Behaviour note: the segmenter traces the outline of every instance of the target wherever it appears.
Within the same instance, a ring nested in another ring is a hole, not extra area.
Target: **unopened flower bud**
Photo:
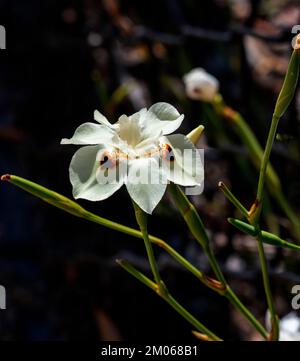
[[[211,102],[219,91],[219,81],[215,77],[208,73],[202,68],[196,68],[191,71],[185,75],[183,79],[185,84],[186,89],[186,93],[188,97],[194,100],[198,100],[202,101]]]
[[[197,144],[204,130],[204,126],[203,125],[199,125],[199,126],[192,130],[186,137],[195,145]]]

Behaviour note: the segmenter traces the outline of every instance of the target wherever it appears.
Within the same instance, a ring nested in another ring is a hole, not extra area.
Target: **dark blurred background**
[[[218,181],[223,179],[248,206],[253,200],[257,175],[242,144],[227,123],[216,119],[209,105],[190,101],[185,96],[182,76],[194,67],[203,67],[221,81],[221,92],[228,103],[242,113],[263,145],[266,138],[274,104],[284,76],[291,49],[291,27],[300,21],[299,1],[282,0],[213,0],[208,1],[184,0],[141,1],[135,0],[43,0],[0,0],[0,23],[6,27],[8,48],[0,53],[0,172],[20,175],[70,197],[71,191],[68,174],[69,161],[76,148],[60,146],[60,138],[69,137],[79,124],[93,119],[93,112],[96,108],[114,122],[123,113],[129,114],[158,101],[169,101],[187,116],[180,132],[186,133],[202,122],[206,129],[201,145],[205,150],[206,177],[204,194],[193,199],[210,234],[218,258],[230,283],[245,303],[263,322],[266,308],[255,244],[251,238],[237,232],[225,220],[235,212],[217,188]],[[0,311],[0,340],[71,340],[192,341],[191,327],[152,292],[115,265],[115,258],[124,257],[144,271],[148,271],[143,242],[72,217],[7,184],[0,184],[0,283],[7,289],[7,309]],[[165,283],[179,300],[206,325],[226,339],[260,339],[257,335],[226,301],[206,288],[161,251],[157,249],[156,253]],[[298,215],[300,195],[299,152],[300,93],[280,124],[280,136],[275,145],[272,161],[282,180],[286,196]],[[150,220],[150,232],[166,240],[192,262],[209,274],[210,270],[205,257],[166,195]],[[281,316],[290,311],[290,286],[299,282],[299,258],[294,253],[265,247],[271,265],[272,283],[278,311]],[[110,219],[136,227],[129,197],[123,189],[107,200],[99,203],[79,201],[84,207]],[[287,219],[273,203],[272,213],[278,222],[283,237],[293,239]]]

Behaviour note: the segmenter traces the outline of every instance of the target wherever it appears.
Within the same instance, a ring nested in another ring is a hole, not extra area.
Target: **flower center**
[[[142,140],[142,136],[140,127],[136,119],[127,117],[128,116],[125,116],[120,118],[118,133],[119,137],[131,147],[133,148],[137,146]]]

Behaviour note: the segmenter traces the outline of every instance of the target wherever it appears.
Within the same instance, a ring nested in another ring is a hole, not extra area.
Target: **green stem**
[[[156,262],[152,246],[150,241],[148,232],[147,227],[147,216],[139,206],[133,201],[133,204],[135,212],[136,219],[142,233],[147,253],[151,269],[155,280],[159,288],[162,282],[159,271],[158,266]]]
[[[227,106],[224,101],[221,95],[218,95],[212,104],[216,112],[227,119],[230,125],[239,137],[248,150],[253,165],[265,173],[264,177],[270,194],[272,195],[290,220],[293,226],[295,235],[296,237],[300,238],[300,221],[285,199],[281,187],[281,183],[277,173],[271,164],[264,164],[265,169],[261,169],[264,152],[255,135],[241,114]],[[263,187],[263,179],[259,188]],[[274,115],[274,116],[276,120],[276,115]]]
[[[265,181],[267,167],[269,162],[270,155],[274,141],[276,134],[278,123],[280,118],[274,115],[273,114],[270,130],[268,136],[266,145],[260,169],[260,172],[258,185],[257,192],[257,197],[256,197],[259,204],[260,204],[262,199]]]
[[[264,250],[262,239],[261,231],[258,225],[256,223],[255,227],[257,230],[257,238],[256,236],[257,241],[259,256],[262,270],[263,282],[267,301],[268,307],[270,311],[272,324],[272,330],[271,339],[277,341],[279,337],[279,322],[278,317],[276,313],[275,307],[270,285],[270,281],[267,263],[267,261]]]
[[[229,189],[223,182],[219,182],[218,187],[222,190],[224,194],[227,198],[243,215],[247,217],[248,216],[248,212],[247,210],[233,194]]]
[[[204,250],[208,258],[212,269],[218,280],[226,287],[227,287],[227,283],[222,271],[218,263],[214,254],[209,244]]]
[[[183,317],[198,330],[208,336],[211,340],[218,341],[222,341],[222,339],[216,335],[206,327],[192,315],[180,304],[169,294],[164,299]]]
[[[208,336],[211,340],[218,341],[222,341],[222,339],[217,336],[199,321],[192,315],[175,299],[172,296],[168,291],[161,293],[158,292],[158,286],[139,271],[137,270],[131,265],[127,261],[121,260],[116,261],[128,272],[144,284],[160,295],[165,301],[194,327],[199,331],[203,333]]]
[[[163,249],[171,256],[186,269],[190,272],[197,278],[206,286],[210,288],[214,291],[219,293],[219,294],[223,295],[226,291],[223,284],[220,282],[207,276],[201,271],[193,265],[169,245],[165,242],[157,238],[153,237],[150,236],[150,241]]]
[[[151,280],[142,273],[134,268],[130,263],[125,260],[117,259],[116,262],[129,273],[139,280],[142,283],[153,290],[153,291],[157,292],[157,285]]]
[[[160,238],[150,235],[149,236],[149,240],[154,244],[162,248],[168,253],[184,267],[197,277],[201,282],[215,291],[221,294],[223,287],[215,281],[209,278],[189,262],[168,244]],[[89,212],[88,216],[82,217],[95,223],[106,227],[125,234],[132,236],[135,238],[143,239],[143,235],[142,232],[132,228],[126,226],[103,218]]]
[[[40,198],[44,201],[69,213],[80,218],[82,218],[100,225],[123,233],[132,236],[136,238],[143,239],[142,232],[137,230],[99,216],[89,212],[72,200],[44,187],[20,177],[12,175],[3,175],[0,180],[8,181],[30,193]],[[192,265],[183,257],[164,241],[156,237],[150,235],[149,238],[151,242],[163,248],[175,259],[186,268],[208,287],[221,294],[224,294],[224,286],[217,281],[207,277],[200,271]],[[198,223],[197,240],[202,239],[204,243],[208,242],[208,238],[205,232],[204,226]],[[195,217],[195,221],[197,224],[197,220]],[[218,267],[214,267],[216,271]]]
[[[225,286],[225,290],[224,295],[241,313],[255,328],[265,339],[268,337],[268,333],[262,325],[256,318],[239,299],[237,296],[227,283],[227,282],[221,270],[213,252],[212,252],[211,248],[207,248],[206,253],[209,259],[212,268],[218,280]]]
[[[268,333],[264,327],[262,325],[239,299],[237,296],[230,287],[227,287],[227,291],[225,294],[226,298],[243,314],[245,318],[249,320],[259,333],[266,339],[268,338]]]
[[[200,217],[194,206],[188,199],[178,185],[170,184],[169,187],[172,197],[178,209],[182,215],[185,221],[195,238],[202,247],[208,258],[211,266],[218,280],[223,286],[227,290],[229,287],[225,278],[221,270],[209,243],[209,239],[204,226]],[[242,302],[236,302],[237,296],[233,297],[233,290],[223,293],[230,301],[244,316],[257,330],[264,338],[266,338],[267,332],[250,311],[245,311],[247,307],[241,307]]]

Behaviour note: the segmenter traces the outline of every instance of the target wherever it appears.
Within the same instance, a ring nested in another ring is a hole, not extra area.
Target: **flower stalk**
[[[132,228],[104,218],[90,212],[86,210],[73,201],[47,188],[27,180],[23,178],[12,175],[6,175],[1,177],[2,180],[8,181],[14,185],[28,192],[50,204],[76,216],[113,230],[132,236],[135,238],[143,239],[142,232]],[[154,244],[162,248],[172,257],[205,285],[214,291],[228,298],[231,303],[239,309],[241,309],[246,318],[248,318],[262,336],[266,338],[267,332],[263,327],[247,309],[242,304],[234,294],[228,285],[224,286],[220,281],[207,276],[187,260],[169,245],[164,241],[149,234],[149,240]],[[68,204],[68,207],[61,207],[62,204]],[[65,202],[61,202],[62,198]],[[210,256],[213,257],[213,252]],[[157,286],[154,290],[157,291]]]
[[[5,175],[1,177],[2,181],[8,181],[14,185],[30,193],[55,207],[57,207],[75,216],[108,228],[131,236],[135,238],[143,239],[143,235],[141,231],[135,229],[118,223],[99,216],[86,210],[77,203],[68,198],[49,189],[20,177],[12,175]],[[221,285],[218,281],[206,276],[206,275],[194,266],[168,244],[160,238],[150,235],[149,238],[152,243],[163,249],[173,258],[196,277],[205,285],[218,293],[222,293],[222,289]]]
[[[210,339],[214,341],[222,341],[222,339],[216,335],[205,326],[199,321],[189,312],[167,291],[163,293],[159,292],[157,284],[156,284],[144,275],[139,271],[137,270],[125,260],[117,260],[117,263],[124,269],[144,284],[160,295],[165,301],[194,327],[200,332],[205,335]]]
[[[272,330],[270,336],[271,340],[278,340],[279,336],[279,324],[278,317],[275,310],[274,303],[270,287],[270,283],[266,257],[265,255],[261,232],[259,224],[259,220],[260,214],[266,175],[266,172],[278,125],[280,119],[287,109],[294,96],[299,76],[300,54],[298,49],[295,49],[292,54],[285,78],[282,88],[277,100],[265,148],[260,170],[256,199],[254,205],[257,204],[249,218],[250,222],[257,232],[257,236],[256,236],[263,275],[263,279],[268,306],[270,311],[272,326]]]
[[[133,201],[133,204],[135,212],[136,219],[141,231],[144,241],[151,269],[156,283],[158,287],[158,291],[159,293],[166,292],[166,288],[165,288],[159,272],[158,266],[156,262],[153,249],[150,241],[148,232],[147,227],[147,216],[139,206]]]
[[[210,244],[209,239],[202,221],[193,204],[188,199],[180,188],[174,184],[170,184],[169,189],[173,199],[177,207],[194,237],[202,247],[209,260],[211,267],[217,278],[225,290],[223,294],[244,316],[256,329],[265,339],[268,337],[267,331],[265,329],[255,317],[242,303],[229,286],[223,274],[212,250]]]
[[[226,119],[246,147],[249,153],[250,159],[255,167],[261,171],[261,166],[263,163],[264,152],[255,135],[241,114],[227,105],[226,104],[221,94],[217,94],[211,103],[216,113]],[[265,169],[263,170],[264,174],[264,181],[266,184],[270,193],[289,219],[292,224],[295,235],[300,239],[300,222],[284,196],[282,189],[280,180],[275,170],[270,163],[264,165]],[[282,101],[278,103],[276,114],[280,114],[279,112],[282,108]]]
[[[247,217],[248,216],[248,212],[247,210],[241,203],[233,194],[229,189],[223,182],[219,182],[218,186],[222,191],[226,197],[243,215]]]

